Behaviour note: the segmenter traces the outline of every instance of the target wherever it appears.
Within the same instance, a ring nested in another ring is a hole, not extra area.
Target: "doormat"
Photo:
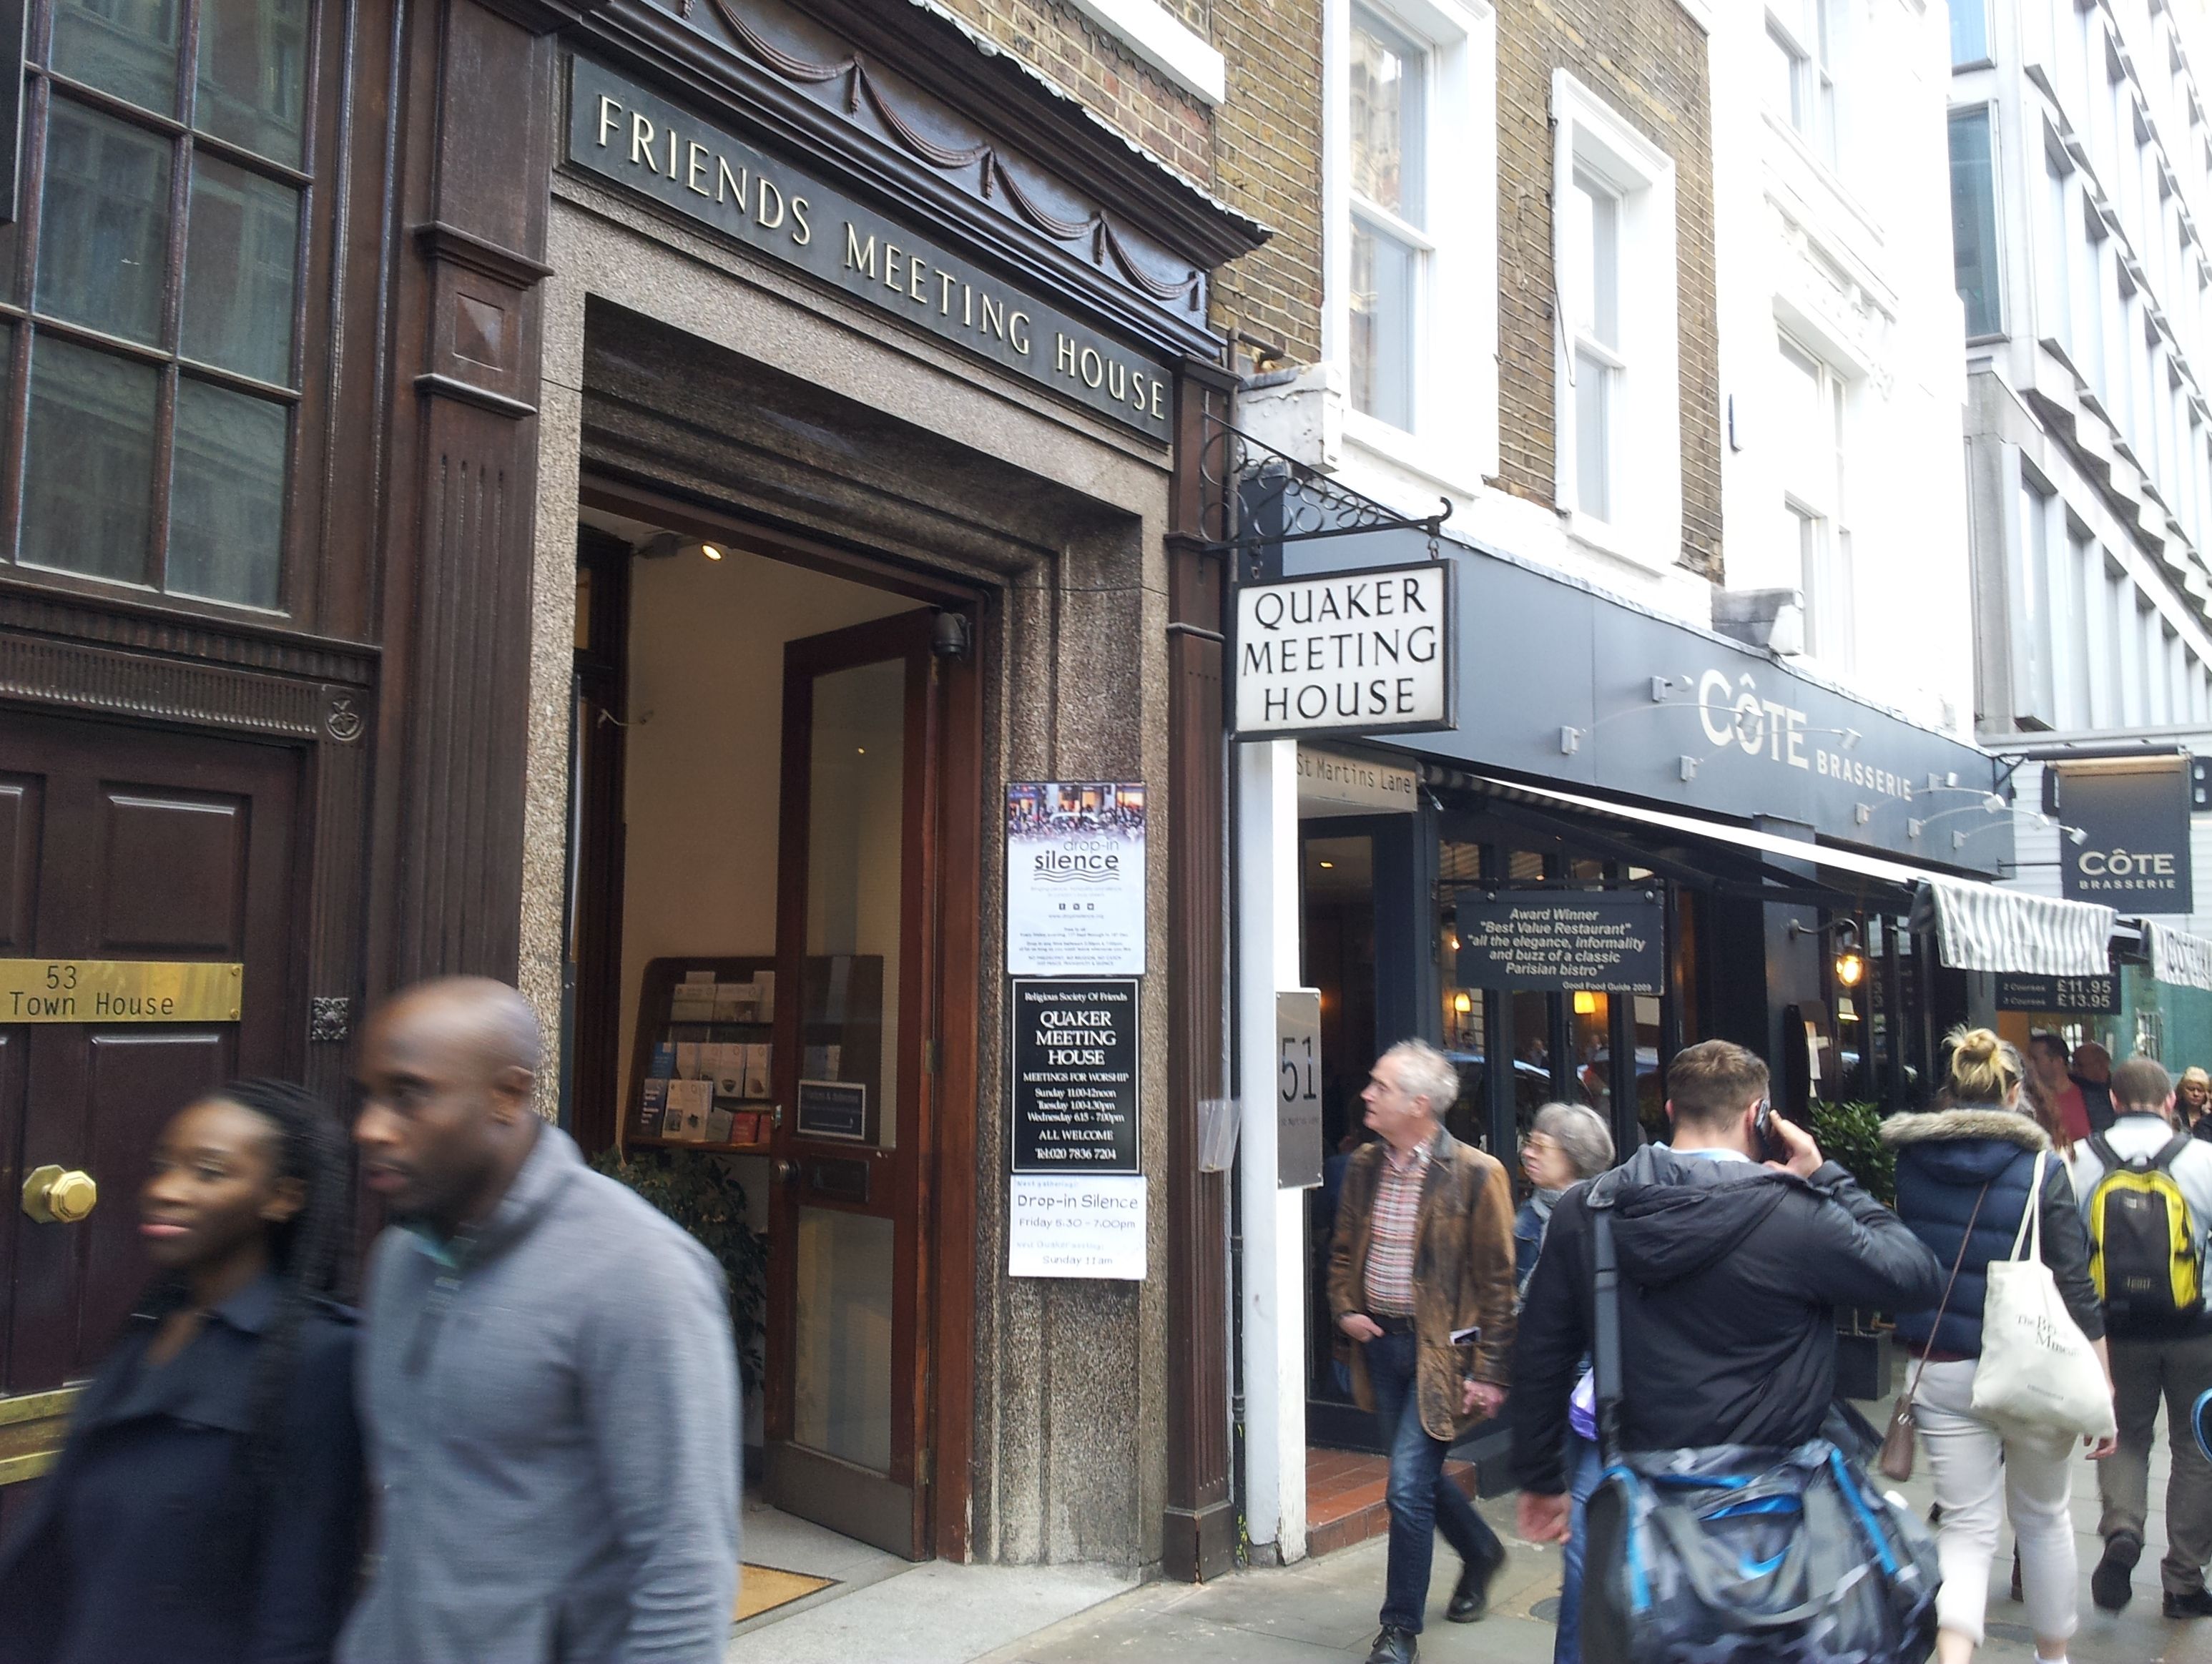
[[[741,1622],[793,1602],[832,1585],[836,1580],[746,1563],[741,1566],[740,1591],[732,1621]]]

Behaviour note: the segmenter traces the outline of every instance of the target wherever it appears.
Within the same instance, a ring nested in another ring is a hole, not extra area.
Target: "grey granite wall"
[[[574,514],[579,481],[595,471],[696,502],[718,504],[969,585],[985,598],[979,646],[986,689],[982,894],[944,902],[979,910],[983,925],[978,1099],[942,1110],[975,1120],[976,1169],[940,1181],[975,1187],[977,1223],[972,1547],[976,1558],[1000,1562],[1091,1561],[1133,1569],[1157,1563],[1164,1485],[1166,949],[1164,599],[1165,452],[917,334],[579,180],[556,179],[547,283],[537,633],[525,918],[525,987],[550,1014],[557,998]],[[1003,841],[997,836],[1000,787],[1009,779],[1142,779],[1151,783],[1150,948],[1145,993],[1142,1151],[1152,1183],[1150,1279],[1142,1284],[1011,1280],[1005,1276]]]

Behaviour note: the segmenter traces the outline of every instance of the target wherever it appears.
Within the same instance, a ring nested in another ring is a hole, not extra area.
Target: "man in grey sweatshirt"
[[[364,1039],[356,1136],[365,1184],[386,1198],[392,1222],[372,1251],[357,1383],[376,1502],[377,1542],[368,1588],[340,1639],[340,1664],[720,1664],[729,1635],[738,1566],[738,1407],[733,1348],[721,1273],[700,1245],[623,1187],[586,1169],[572,1141],[533,1113],[539,1031],[527,1002],[504,983],[460,978],[405,990],[373,1016]]]

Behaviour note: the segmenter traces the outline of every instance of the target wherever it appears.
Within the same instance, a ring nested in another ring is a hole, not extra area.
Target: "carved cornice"
[[[987,200],[1002,197],[1029,227],[1064,245],[1088,244],[1087,258],[1103,268],[1110,258],[1114,269],[1152,298],[1193,311],[1203,307],[1204,272],[1187,267],[1179,277],[1164,278],[1149,271],[1133,258],[1103,210],[1094,210],[1086,219],[1071,220],[1049,213],[1007,167],[998,147],[987,140],[960,149],[949,148],[933,142],[897,108],[857,49],[836,63],[817,63],[781,51],[750,27],[729,0],[710,0],[714,9],[744,49],[787,81],[808,86],[844,82],[842,101],[846,114],[856,114],[865,103],[907,153],[949,174],[975,168],[980,194]]]
[[[0,698],[82,712],[240,729],[307,739],[323,738],[334,692],[313,683],[37,637],[0,634]]]
[[[429,222],[413,228],[417,245],[425,258],[463,266],[520,289],[526,289],[553,272],[552,267],[443,222]]]
[[[368,685],[374,677],[379,649],[371,645],[329,640],[277,628],[228,627],[220,621],[171,612],[122,595],[94,602],[39,589],[18,580],[0,580],[0,628],[254,670],[312,681]]]
[[[1214,355],[1219,345],[1206,320],[1207,272],[1264,243],[1269,230],[1209,197],[1006,55],[981,46],[950,18],[907,0],[810,0],[803,19],[780,31],[765,21],[775,0],[677,0],[685,21],[647,0],[614,0],[574,38],[579,52],[672,76],[709,120],[727,113],[805,167],[822,167],[936,234],[949,234],[1030,282],[1175,354]],[[804,46],[770,37],[799,34]]]

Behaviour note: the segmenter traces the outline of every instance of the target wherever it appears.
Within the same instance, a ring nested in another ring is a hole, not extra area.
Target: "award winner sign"
[[[1431,562],[1241,586],[1237,592],[1231,654],[1234,666],[1233,727],[1239,738],[1279,738],[1346,731],[1365,734],[1449,730],[1456,726],[1451,671],[1454,632],[1451,611],[1454,562]]]
[[[577,167],[653,198],[682,215],[1164,443],[1169,439],[1173,380],[1166,366],[990,275],[978,265],[580,56],[571,60],[567,161]]]
[[[1016,1173],[1139,1173],[1137,981],[1130,980],[1013,981],[1012,990],[1013,1128],[1011,1163]]]
[[[1455,900],[1460,944],[1458,981],[1464,987],[1656,994],[1662,991],[1662,904],[1656,892],[1555,892],[1547,894],[1461,891]]]

